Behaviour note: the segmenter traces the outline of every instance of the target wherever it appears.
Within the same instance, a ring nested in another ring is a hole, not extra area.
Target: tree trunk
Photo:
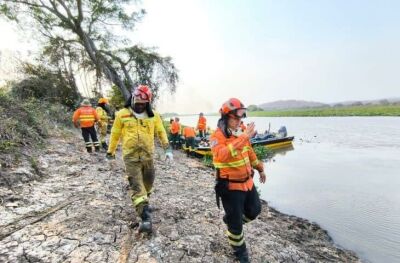
[[[118,74],[116,70],[98,51],[96,47],[94,42],[90,38],[80,27],[76,27],[76,32],[80,38],[84,47],[93,63],[98,67],[100,67],[101,71],[105,74],[106,78],[116,85],[120,90],[126,101],[130,97],[130,93],[127,88],[123,81]]]

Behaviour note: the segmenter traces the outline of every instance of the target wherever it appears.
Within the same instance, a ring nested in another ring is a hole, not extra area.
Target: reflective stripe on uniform
[[[226,233],[228,237],[228,241],[230,245],[235,246],[241,246],[244,242],[243,232],[239,235],[232,234],[228,229],[226,232]]]
[[[228,144],[228,148],[230,152],[232,157],[236,157],[238,153],[236,149],[235,150],[232,144]]]
[[[243,153],[248,152],[246,151],[250,151],[251,147],[249,146],[244,146],[242,152]]]
[[[82,120],[95,120],[95,116],[92,114],[88,115],[81,115],[78,117]]]
[[[215,162],[213,163],[216,168],[226,168],[239,167],[244,166],[249,163],[250,163],[250,161],[248,157],[245,157],[244,159],[232,162],[222,163]]]
[[[235,239],[241,239],[243,236],[243,231],[241,234],[237,235],[236,235],[232,233],[228,230],[226,232],[227,236],[232,238]]]
[[[135,207],[144,202],[147,201],[148,197],[147,199],[147,196],[143,196],[133,199],[132,200],[133,204]]]
[[[258,165],[259,164],[259,160],[257,159],[255,160],[251,163],[252,167],[254,167]]]
[[[247,223],[252,221],[252,219],[250,219],[244,215],[243,216],[243,220],[246,224]]]

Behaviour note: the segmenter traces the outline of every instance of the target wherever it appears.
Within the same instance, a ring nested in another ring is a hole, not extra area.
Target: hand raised
[[[252,138],[256,133],[255,126],[254,122],[251,122],[248,126],[245,131],[245,134],[250,138]]]

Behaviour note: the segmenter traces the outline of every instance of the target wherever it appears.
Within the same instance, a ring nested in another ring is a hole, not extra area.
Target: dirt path
[[[212,170],[204,167],[198,160],[189,159],[176,151],[174,163],[165,162],[156,157],[157,174],[155,191],[152,197],[154,234],[150,237],[137,235],[136,221],[127,190],[127,184],[124,178],[121,160],[105,161],[104,153],[92,155],[85,153],[79,134],[52,138],[35,165],[14,167],[2,172],[2,176],[9,178],[13,176],[38,179],[0,187],[0,262],[165,262],[233,262],[224,232],[225,226],[221,219],[224,211],[216,209],[213,185]],[[305,220],[281,214],[264,204],[263,212],[259,219],[245,226],[246,239],[254,262],[359,262],[353,253],[335,247],[325,231]],[[38,172],[40,176],[32,176]]]

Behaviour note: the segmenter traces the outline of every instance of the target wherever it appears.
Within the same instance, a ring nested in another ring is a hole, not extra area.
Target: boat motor
[[[279,135],[283,137],[286,137],[287,135],[287,130],[285,126],[281,126],[278,131]]]

